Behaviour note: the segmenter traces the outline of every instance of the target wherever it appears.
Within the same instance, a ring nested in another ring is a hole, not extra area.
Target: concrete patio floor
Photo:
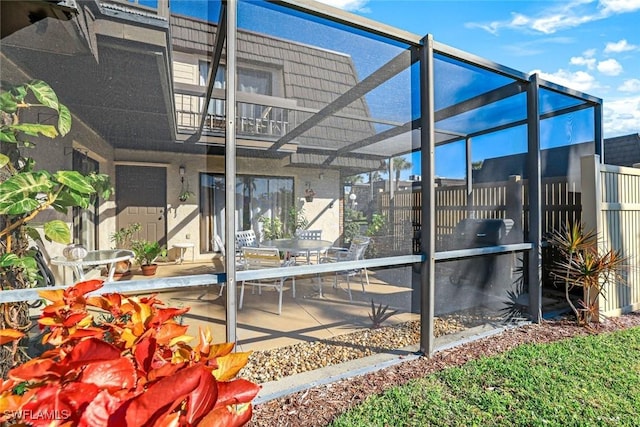
[[[383,273],[369,272],[370,283],[363,294],[358,275],[351,279],[353,302],[349,301],[345,279],[340,275],[337,288],[333,287],[333,274],[323,277],[323,296],[320,296],[318,279],[314,277],[296,277],[296,298],[292,298],[292,280],[286,280],[283,294],[282,313],[278,316],[278,292],[272,287],[262,287],[262,295],[250,285],[246,285],[243,308],[238,310],[237,351],[266,350],[304,342],[330,338],[370,326],[371,299],[376,306],[389,304],[388,312],[394,312],[393,316],[384,322],[389,325],[418,319],[418,314],[411,312],[412,297],[411,274],[395,283],[390,283]],[[191,308],[180,320],[189,326],[189,335],[197,336],[199,326],[210,329],[216,342],[224,341],[226,333],[225,321],[226,287],[221,297],[219,284],[206,287],[198,287],[162,292],[158,296],[167,306]],[[186,261],[182,264],[160,263],[155,278],[211,273],[222,266],[218,258],[212,263],[192,262]],[[122,280],[146,280],[134,266],[131,275]],[[240,288],[238,284],[237,295],[239,300]],[[397,273],[391,277],[400,278]]]

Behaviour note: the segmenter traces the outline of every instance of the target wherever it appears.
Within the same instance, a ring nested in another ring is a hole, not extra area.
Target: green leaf
[[[24,228],[26,233],[31,239],[35,241],[39,241],[41,238],[41,237],[38,231],[34,228],[29,226],[25,226]]]
[[[27,95],[27,87],[24,85],[13,87],[11,91],[16,100],[23,102]]]
[[[0,142],[14,143],[18,143],[14,133],[7,127],[0,130]]]
[[[58,132],[55,126],[49,125],[35,124],[30,124],[28,123],[24,124],[11,125],[7,127],[12,130],[16,130],[32,136],[37,136],[42,135],[49,138],[54,138],[58,136]]]
[[[53,220],[44,224],[44,231],[46,238],[55,242],[63,244],[68,244],[71,240],[71,233],[69,228],[66,223],[60,220]]]
[[[62,184],[67,186],[77,192],[83,194],[88,194],[86,195],[94,194],[96,191],[91,184],[89,180],[80,173],[76,171],[57,171],[54,176],[57,181]]]
[[[12,201],[0,202],[0,214],[19,215],[29,213],[39,208],[40,204],[37,200],[28,198],[24,199]]]
[[[7,156],[1,153],[0,154],[0,168],[2,168],[7,165],[10,161],[10,158]]]
[[[15,113],[17,110],[17,103],[15,98],[12,93],[8,92],[3,92],[0,96],[0,110],[7,113]]]
[[[7,253],[0,256],[0,267],[5,268],[11,267],[15,265],[19,260],[19,257],[15,254],[11,253]]]
[[[64,136],[70,131],[72,119],[71,114],[68,108],[64,104],[59,104],[58,130],[59,130],[61,136]]]
[[[47,193],[52,189],[53,184],[46,173],[42,172],[23,172],[11,177],[0,185],[0,214],[24,214],[38,208],[40,204],[35,198],[36,193]]]
[[[36,98],[40,103],[57,111],[59,110],[59,102],[57,96],[53,90],[48,84],[43,81],[39,80],[34,80],[27,84],[27,87],[32,91]]]
[[[66,213],[68,208],[71,207],[78,206],[76,207],[86,208],[89,206],[90,196],[80,194],[69,189],[70,188],[66,188],[60,192],[58,196],[52,205],[58,212]]]

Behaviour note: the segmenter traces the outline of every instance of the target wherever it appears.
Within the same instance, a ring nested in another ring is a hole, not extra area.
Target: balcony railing
[[[237,129],[239,135],[272,138],[277,138],[284,135],[295,126],[296,113],[294,109],[276,106],[242,102],[238,102],[237,111]],[[200,126],[201,108],[203,97],[195,95],[176,93],[176,116],[178,131],[192,132]],[[203,129],[203,134],[219,135],[225,131],[225,100],[213,98],[210,102]]]
[[[154,13],[162,17],[169,18],[169,0],[102,0],[101,3],[109,3],[118,4],[129,8],[136,9],[149,13]]]

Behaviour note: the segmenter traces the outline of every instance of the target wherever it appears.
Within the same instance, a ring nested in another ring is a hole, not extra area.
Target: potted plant
[[[305,190],[305,200],[308,202],[312,202],[314,197],[316,193],[315,192],[312,188],[308,188],[306,189]]]
[[[191,191],[187,189],[180,191],[179,199],[181,202],[185,202],[192,196],[194,196],[194,193]]]
[[[139,232],[142,228],[141,223],[133,223],[121,228],[110,236],[110,240],[115,243],[115,247],[118,249],[132,250],[132,246],[133,238],[137,232]],[[115,269],[114,278],[118,278],[129,275],[131,262],[127,260],[118,262]]]
[[[141,269],[143,275],[148,276],[154,275],[156,273],[157,265],[154,261],[161,255],[163,255],[167,250],[157,242],[151,242],[144,240],[140,240],[132,242],[132,249],[135,255],[134,257]]]

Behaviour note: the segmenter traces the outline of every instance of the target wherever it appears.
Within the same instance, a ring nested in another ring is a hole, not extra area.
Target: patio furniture
[[[192,262],[196,261],[195,260],[195,244],[190,242],[181,242],[177,243],[174,243],[171,247],[179,249],[179,256],[176,260],[176,264],[182,264],[184,260],[184,256],[186,252],[187,248],[192,250]]]
[[[257,248],[247,247],[243,247],[242,251],[246,270],[252,270],[274,268],[287,267],[291,265],[291,260],[281,261],[278,248],[272,247],[261,247]],[[262,286],[270,286],[275,288],[279,292],[278,314],[281,314],[282,302],[284,283],[286,279],[292,278],[292,294],[295,299],[295,276],[280,276],[282,277],[271,279],[262,279],[254,281],[243,281],[241,285],[241,292],[240,296],[239,309],[242,309],[244,297],[245,284],[250,284],[257,287],[260,295]]]
[[[322,240],[322,229],[314,229],[312,230],[298,230],[296,233],[296,238],[300,240],[314,240],[318,241]],[[319,249],[321,250],[311,250],[303,251],[291,254],[292,257],[305,256],[306,258],[306,264],[310,264],[310,253],[315,251],[316,255],[316,262],[319,263],[320,258],[320,254],[326,250]]]
[[[97,251],[89,251],[85,258],[74,260],[70,260],[61,256],[55,257],[51,259],[51,264],[56,265],[71,267],[74,271],[77,281],[85,281],[83,267],[90,266],[109,265],[108,281],[111,282],[114,276],[116,264],[121,261],[127,261],[134,258],[134,253],[129,250],[99,250]]]
[[[265,241],[261,243],[261,247],[274,247],[283,252],[287,252],[293,256],[293,254],[301,254],[308,257],[308,252],[323,252],[332,247],[333,243],[331,241],[323,240],[307,240],[295,238],[293,239],[277,239]]]
[[[320,260],[321,263],[334,262],[356,261],[363,260],[367,248],[370,242],[370,238],[365,236],[355,236],[351,241],[349,248],[331,248],[327,250],[327,255]],[[349,278],[359,274],[362,287],[364,293],[366,292],[363,278],[366,278],[367,285],[369,285],[368,273],[366,267],[355,267],[340,271],[336,271],[334,281],[334,288],[337,288],[337,278],[339,274],[345,275],[347,282],[347,288],[349,296],[349,300],[352,301],[352,295],[350,287],[350,282]],[[322,297],[322,282],[320,282],[320,294]]]
[[[257,238],[254,231],[252,229],[248,229],[250,230],[236,231],[235,241],[236,243],[236,251],[242,258],[242,248],[247,247],[257,247],[259,246]]]
[[[226,250],[224,244],[221,237],[216,234],[213,239],[215,243],[218,247],[220,251],[222,259],[226,259]],[[235,267],[236,271],[243,270],[245,266],[243,262],[236,260],[236,265]],[[224,282],[220,284],[220,288],[219,295],[221,296],[223,292],[225,284]]]

